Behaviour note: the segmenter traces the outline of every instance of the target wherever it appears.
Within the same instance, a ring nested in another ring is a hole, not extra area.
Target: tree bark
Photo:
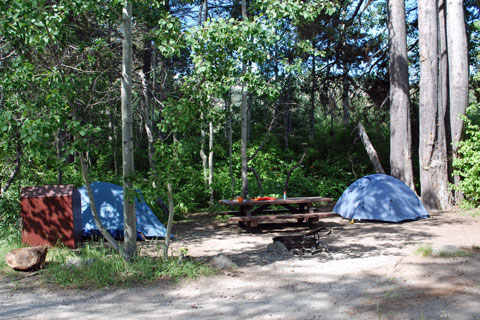
[[[389,63],[390,85],[390,159],[391,175],[402,181],[411,189],[415,192],[415,188],[413,174],[411,129],[409,91],[406,25],[405,10],[405,5],[403,1],[397,1],[389,0],[388,5],[389,14],[388,27],[390,51]]]
[[[349,68],[346,62],[345,61],[343,67],[342,86],[343,90],[342,91],[342,97],[343,119],[343,123],[345,127],[349,126],[350,122],[350,110],[349,91],[348,72]]]
[[[154,171],[155,167],[154,157],[155,151],[154,143],[155,141],[153,131],[153,119],[151,119],[151,105],[152,89],[150,83],[150,77],[152,62],[152,45],[150,40],[145,40],[144,45],[144,49],[142,70],[139,73],[141,80],[142,85],[143,105],[142,111],[144,123],[145,132],[147,136],[148,147],[149,165],[150,169]]]
[[[248,194],[248,169],[247,146],[248,142],[247,138],[248,130],[248,109],[247,92],[246,83],[242,81],[241,91],[242,95],[241,116],[241,169],[242,191],[241,193],[244,198],[247,198]],[[242,0],[241,4],[242,10],[242,20],[246,21],[247,19],[246,0]],[[246,72],[246,63],[243,63],[242,68],[242,73],[245,74]]]
[[[208,158],[205,152],[205,147],[206,133],[204,127],[203,128],[204,122],[204,117],[202,112],[200,118],[201,118],[200,127],[201,125],[200,132],[201,137],[200,148],[200,156],[202,160],[203,175],[204,179],[204,184],[207,185],[208,181]]]
[[[377,174],[385,174],[385,172],[382,166],[379,158],[377,153],[370,140],[362,124],[359,121],[358,126],[359,135],[367,153],[374,168]]]
[[[121,103],[122,111],[122,148],[123,170],[124,217],[124,237],[125,241],[124,256],[126,260],[130,260],[136,252],[136,228],[135,205],[135,194],[133,186],[134,173],[133,140],[132,94],[132,6],[129,0],[125,0],[122,12],[123,46],[122,53]]]
[[[214,129],[213,122],[209,120],[209,150],[208,163],[209,171],[208,180],[208,184],[210,199],[210,206],[214,206],[213,178],[214,172],[213,168],[214,156],[213,148],[214,146]]]
[[[444,118],[445,114],[443,110],[438,109],[438,49],[438,9],[436,0],[426,0],[418,3],[419,44],[420,54],[420,117],[419,150],[421,193],[422,200],[427,209],[446,209],[450,207],[449,202],[446,142]]]
[[[174,207],[172,189],[171,183],[168,183],[167,186],[168,198],[169,208],[168,213],[169,211],[168,218],[166,232],[165,244],[164,251],[164,259],[168,259],[168,251],[170,242],[171,234],[171,229],[173,222],[174,211]]]
[[[466,108],[468,104],[468,83],[469,79],[468,58],[468,51],[465,22],[464,18],[463,1],[459,0],[446,0],[446,25],[448,56],[449,88],[449,114],[451,131],[452,149],[453,158],[458,158],[458,142],[462,139],[464,130],[464,122],[458,116],[465,114]],[[457,204],[462,201],[464,195],[459,191],[455,191],[455,199]],[[456,186],[460,181],[460,177],[455,175],[454,180]]]
[[[231,179],[231,191],[232,197],[234,197],[235,185],[236,181],[235,176],[233,173],[233,165],[232,161],[233,153],[233,137],[232,116],[232,109],[231,104],[232,103],[228,102],[228,132],[229,152],[229,171]]]

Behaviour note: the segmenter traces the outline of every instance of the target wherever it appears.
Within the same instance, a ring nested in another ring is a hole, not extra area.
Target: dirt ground
[[[171,249],[177,252],[187,247],[189,256],[198,257],[207,261],[221,253],[237,264],[238,268],[221,271],[218,275],[178,284],[167,284],[162,282],[155,286],[91,291],[61,290],[42,288],[17,289],[15,284],[0,280],[0,319],[273,319],[480,319],[480,217],[457,212],[437,212],[429,219],[400,224],[378,223],[354,223],[338,218],[322,219],[318,226],[327,226],[332,232],[321,237],[330,251],[311,256],[269,253],[266,248],[274,236],[304,232],[308,229],[293,224],[261,225],[256,233],[249,233],[234,224],[221,221],[208,221],[204,215],[197,215],[198,221],[174,225],[175,239]],[[421,257],[414,254],[415,249],[422,245],[437,248],[452,246],[462,249],[465,255],[454,257]],[[154,242],[143,243],[141,252],[156,252]]]

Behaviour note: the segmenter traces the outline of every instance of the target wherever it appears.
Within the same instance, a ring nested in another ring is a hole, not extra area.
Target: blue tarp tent
[[[356,181],[345,190],[334,207],[333,211],[348,219],[359,220],[372,220],[392,222],[398,222],[428,218],[429,216],[421,201],[411,189],[401,181],[393,177],[382,174],[374,174],[362,178]]]
[[[103,182],[90,183],[96,207],[103,225],[115,238],[123,238],[124,223],[123,212],[123,187],[109,183]],[[140,192],[137,191],[135,202],[137,237],[139,239],[162,237],[166,237],[166,229],[145,202]],[[82,212],[82,226],[84,236],[95,235],[99,233],[94,221],[91,210],[89,198],[85,186],[81,186],[78,190],[81,196]]]

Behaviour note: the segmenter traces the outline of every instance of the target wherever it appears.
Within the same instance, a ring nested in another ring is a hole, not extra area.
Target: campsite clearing
[[[178,284],[161,281],[155,286],[92,291],[59,290],[55,288],[31,288],[28,281],[12,283],[0,283],[0,318],[47,319],[92,319],[97,318],[112,319],[357,319],[480,319],[480,274],[477,269],[480,264],[480,217],[456,212],[431,213],[432,218],[400,224],[380,223],[350,223],[344,218],[325,218],[321,222],[333,231],[322,239],[331,251],[312,256],[296,256],[266,252],[267,245],[272,243],[272,237],[306,229],[282,224],[282,228],[274,228],[273,224],[262,224],[257,233],[248,233],[231,222],[206,220],[207,214],[197,214],[198,220],[174,225],[175,238],[173,250],[188,248],[189,255],[207,261],[222,252],[238,265],[238,269],[222,271],[215,276]],[[463,250],[464,254],[451,257],[423,257],[413,254],[421,245],[437,248],[451,245]],[[144,254],[156,255],[155,242],[143,242],[140,250]]]

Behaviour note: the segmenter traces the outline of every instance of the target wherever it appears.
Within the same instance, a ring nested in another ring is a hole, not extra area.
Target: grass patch
[[[110,248],[98,243],[87,243],[84,248],[73,250],[63,247],[49,248],[46,267],[40,274],[40,280],[45,284],[52,284],[64,288],[89,289],[96,289],[112,287],[129,287],[137,285],[146,285],[153,284],[161,279],[175,282],[181,279],[194,279],[204,275],[211,275],[216,272],[213,268],[194,259],[187,257],[170,257],[166,260],[155,257],[136,257],[130,262],[126,262],[123,257]],[[16,244],[0,243],[0,253],[4,256],[8,251],[20,247]],[[2,275],[7,276],[17,273],[7,266],[2,258],[0,266]]]
[[[49,283],[53,283],[64,287],[85,289],[86,288],[128,287],[140,284],[151,284],[160,279],[170,279],[174,281],[185,278],[193,279],[203,275],[210,275],[215,272],[211,267],[190,258],[170,257],[166,260],[152,257],[136,257],[130,262],[126,262],[120,255],[109,248],[88,245],[72,255],[72,251],[66,252],[62,249],[52,250],[48,265],[44,273],[44,280]],[[73,259],[77,261],[76,265],[69,265],[68,261]]]
[[[459,249],[454,252],[445,252],[441,251],[439,254],[440,257],[452,258],[453,257],[463,257],[468,256],[470,255],[466,252],[460,249]]]
[[[422,245],[415,249],[414,254],[418,256],[427,257],[432,255],[433,249],[431,245]]]
[[[469,216],[476,217],[480,217],[480,209],[472,209],[468,210],[462,211],[462,214],[471,215]]]
[[[415,250],[415,255],[425,257],[434,256],[447,258],[460,257],[465,257],[470,255],[471,254],[461,249],[456,249],[452,246],[454,248],[448,248],[451,246],[446,246],[438,248],[434,248],[430,245],[422,245],[416,249]]]

